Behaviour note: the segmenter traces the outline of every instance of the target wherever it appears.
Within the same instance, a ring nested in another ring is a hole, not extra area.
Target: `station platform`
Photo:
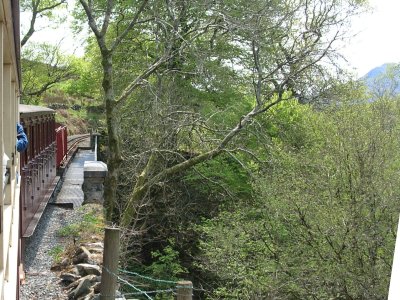
[[[69,149],[65,166],[61,176],[61,187],[55,197],[53,197],[51,203],[53,204],[67,206],[73,208],[81,206],[84,198],[82,189],[83,179],[83,170],[85,161],[91,161],[95,160],[95,153],[90,147],[90,138],[88,134],[84,134],[82,135],[68,136],[68,149]]]
[[[81,206],[84,199],[83,190],[82,192],[83,177],[84,161],[93,161],[95,158],[94,151],[90,150],[80,149],[78,147],[76,154],[72,157],[70,162],[68,166],[65,171],[64,175],[62,179],[62,185],[60,190],[56,197],[54,197],[51,203],[53,204],[69,206],[75,208]]]

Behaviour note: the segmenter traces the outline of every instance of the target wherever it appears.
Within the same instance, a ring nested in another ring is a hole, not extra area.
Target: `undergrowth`
[[[82,216],[81,220],[75,223],[65,226],[58,230],[57,235],[61,237],[71,237],[75,239],[79,239],[81,241],[87,241],[93,239],[101,239],[103,234],[104,221],[103,218],[102,207],[95,205],[92,206],[86,205],[78,209]]]
[[[64,251],[63,247],[60,245],[56,245],[58,246],[54,246],[51,250],[50,248],[49,255],[54,259],[52,260],[56,263],[59,263],[61,261],[62,257],[62,255]]]

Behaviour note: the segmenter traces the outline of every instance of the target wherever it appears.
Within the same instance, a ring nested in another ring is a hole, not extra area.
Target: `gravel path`
[[[75,222],[81,217],[79,211],[49,204],[46,209],[35,231],[34,235],[27,240],[25,249],[25,267],[26,277],[25,284],[21,285],[20,300],[26,300],[59,299],[67,299],[66,294],[58,283],[59,282],[58,273],[50,271],[50,268],[53,263],[53,258],[51,254],[55,247],[65,245],[65,239],[60,238],[56,235],[59,229]]]
[[[52,272],[50,269],[53,263],[53,259],[52,252],[55,252],[56,247],[65,246],[67,242],[73,242],[65,238],[58,237],[57,232],[64,227],[76,223],[81,220],[84,213],[76,208],[80,206],[83,200],[83,194],[81,187],[83,180],[83,171],[84,161],[94,159],[94,155],[92,151],[88,150],[79,150],[71,162],[64,176],[61,189],[55,199],[50,200],[60,203],[70,203],[74,205],[75,210],[51,204],[48,204],[33,235],[26,242],[24,257],[25,265],[25,273],[26,277],[25,284],[21,285],[20,300],[26,300],[59,299],[68,299],[66,294],[59,283],[58,272]]]
[[[49,203],[44,212],[34,233],[25,243],[24,264],[25,262],[25,283],[21,285],[20,300],[68,299],[67,295],[58,282],[60,281],[58,272],[52,272],[50,269],[54,261],[53,260],[54,251],[61,246],[63,250],[67,242],[73,242],[57,236],[59,229],[72,224],[76,223],[82,219],[83,212],[77,209],[81,204],[83,200],[83,194],[81,187],[83,180],[83,167],[85,160],[94,160],[94,155],[92,151],[88,150],[79,150],[66,170],[61,189],[55,199],[50,200],[50,202],[64,203],[69,203],[74,204],[75,209],[67,208],[64,206],[59,206]]]

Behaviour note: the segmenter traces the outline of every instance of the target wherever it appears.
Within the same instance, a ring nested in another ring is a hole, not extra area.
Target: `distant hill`
[[[366,75],[363,76],[360,80],[364,82],[369,89],[371,91],[378,95],[388,94],[391,95],[396,95],[400,94],[400,65],[393,63],[386,63],[369,71]]]

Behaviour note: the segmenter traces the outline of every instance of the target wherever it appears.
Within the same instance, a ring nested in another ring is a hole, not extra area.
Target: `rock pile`
[[[101,266],[104,247],[102,242],[97,242],[95,243],[85,243],[75,247],[72,257],[68,258],[64,258],[61,262],[52,266],[52,271],[60,271],[60,282],[68,292],[68,300],[92,300],[99,299],[101,276],[102,270]],[[118,297],[115,299],[126,299],[123,297]]]

